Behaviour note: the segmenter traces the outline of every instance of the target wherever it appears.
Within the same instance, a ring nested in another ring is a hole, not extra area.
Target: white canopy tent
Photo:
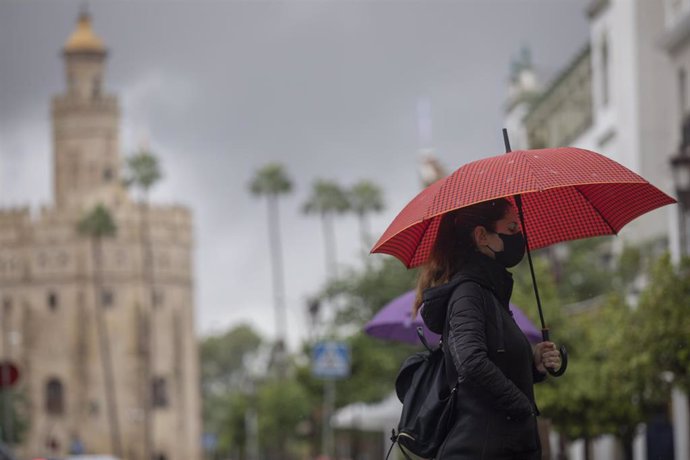
[[[384,450],[387,452],[391,444],[390,438],[392,429],[397,428],[402,409],[402,405],[394,392],[380,402],[370,404],[362,403],[354,403],[344,407],[335,412],[331,420],[332,427],[336,429],[353,429],[374,432],[380,432],[384,440]],[[390,458],[393,459],[397,458],[397,449],[394,449]]]

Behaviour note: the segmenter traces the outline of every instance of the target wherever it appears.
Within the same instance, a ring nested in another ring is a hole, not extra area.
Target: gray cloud
[[[91,3],[96,31],[112,49],[106,86],[120,97],[123,110],[122,153],[131,152],[145,134],[162,159],[167,178],[154,192],[154,201],[183,203],[195,210],[198,330],[205,333],[246,319],[270,335],[273,327],[264,203],[253,199],[245,188],[253,172],[268,161],[282,161],[296,180],[296,192],[281,203],[292,343],[305,333],[304,299],[325,281],[319,220],[302,216],[299,210],[315,177],[325,177],[349,185],[362,178],[375,179],[385,190],[389,208],[372,222],[379,233],[418,189],[416,172],[418,148],[416,109],[419,96],[430,97],[433,117],[433,143],[442,161],[450,167],[501,152],[502,111],[510,61],[524,43],[531,47],[536,64],[547,74],[563,65],[586,40],[588,32],[583,10],[585,0],[481,1],[307,1],[261,2],[212,1],[136,2],[105,0]],[[2,204],[49,202],[51,190],[50,97],[64,88],[59,49],[73,28],[80,1],[0,0],[0,191]],[[339,256],[343,264],[358,264],[359,242],[354,219],[348,216],[338,222]]]

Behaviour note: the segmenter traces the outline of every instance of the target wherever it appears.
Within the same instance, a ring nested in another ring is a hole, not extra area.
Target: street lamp
[[[675,189],[679,204],[680,255],[684,256],[688,254],[688,221],[688,211],[690,211],[690,116],[687,116],[684,121],[682,129],[682,138],[680,147],[677,155],[671,158],[671,164]]]

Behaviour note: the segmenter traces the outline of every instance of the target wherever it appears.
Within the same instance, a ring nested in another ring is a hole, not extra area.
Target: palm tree
[[[113,452],[118,457],[122,456],[121,443],[117,409],[112,360],[110,349],[110,343],[104,315],[104,307],[102,303],[103,292],[102,279],[102,244],[103,238],[116,236],[116,226],[108,210],[102,205],[97,205],[94,209],[83,217],[79,222],[77,228],[79,234],[90,238],[91,246],[96,323],[102,362],[105,386],[106,402],[110,426],[110,435]]]
[[[384,208],[384,203],[382,190],[377,185],[370,181],[366,180],[361,180],[352,187],[349,192],[349,198],[351,209],[357,216],[359,222],[361,239],[365,253],[372,244],[368,218],[369,214],[375,212],[381,212]]]
[[[142,339],[146,341],[144,360],[144,383],[142,387],[142,395],[145,421],[144,428],[144,458],[150,459],[154,451],[154,423],[152,389],[154,377],[155,349],[155,338],[154,333],[156,328],[152,326],[154,315],[153,310],[157,302],[155,274],[153,260],[153,249],[150,234],[149,209],[149,191],[162,177],[158,159],[147,148],[141,148],[139,152],[127,158],[125,165],[124,178],[125,185],[139,190],[141,200],[139,208],[140,212],[140,236],[142,252],[142,277],[145,286],[149,287],[148,302],[144,302],[144,314],[142,320]]]
[[[318,180],[313,184],[312,193],[308,200],[303,204],[303,210],[305,214],[319,214],[321,218],[325,249],[326,268],[328,275],[329,281],[335,279],[337,275],[336,244],[333,222],[333,216],[336,214],[342,214],[351,208],[346,194],[339,185],[334,182],[325,180]]]
[[[270,252],[272,264],[272,271],[273,291],[277,342],[282,347],[286,338],[287,320],[287,315],[285,303],[284,273],[280,229],[279,206],[279,197],[292,192],[293,186],[283,166],[276,163],[269,163],[258,170],[249,185],[250,192],[256,197],[266,197],[269,235]]]

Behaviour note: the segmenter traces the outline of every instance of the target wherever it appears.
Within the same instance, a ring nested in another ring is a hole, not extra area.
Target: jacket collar
[[[442,334],[445,321],[445,317],[448,304],[456,287],[463,281],[473,281],[490,290],[494,293],[504,307],[508,309],[513,287],[513,279],[511,273],[493,259],[477,251],[466,262],[448,283],[426,289],[423,293],[423,306],[421,313],[424,322],[431,331],[438,334]]]

